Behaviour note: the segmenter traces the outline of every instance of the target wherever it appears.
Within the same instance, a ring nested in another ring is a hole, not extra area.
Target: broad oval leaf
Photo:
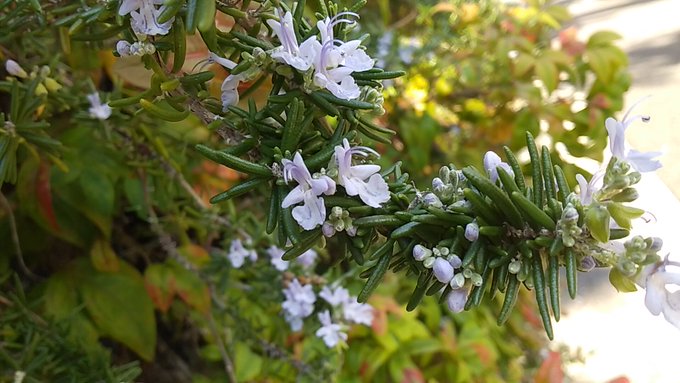
[[[122,343],[127,346],[145,360],[150,361],[154,357],[157,334],[152,302],[145,290],[143,280],[139,273],[126,264],[122,263],[120,272],[112,273],[103,273],[94,271],[83,280],[80,291],[88,313],[98,329],[101,335],[108,336]]]

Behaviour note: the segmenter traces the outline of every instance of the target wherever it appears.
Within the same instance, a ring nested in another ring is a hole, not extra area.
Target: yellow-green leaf
[[[615,32],[611,31],[600,31],[593,34],[589,39],[587,43],[587,47],[593,47],[606,45],[610,45],[614,41],[621,39],[621,35]]]
[[[549,93],[555,90],[557,86],[558,80],[558,72],[555,64],[548,58],[536,60],[535,69],[537,77],[542,81]]]
[[[111,247],[108,240],[100,238],[95,241],[90,250],[90,258],[95,269],[104,272],[115,272],[119,270],[120,266],[117,256]]]
[[[637,291],[637,288],[632,280],[623,275],[617,268],[611,268],[609,275],[609,280],[611,284],[615,287],[618,292],[633,292]]]
[[[154,357],[157,334],[152,302],[145,290],[142,276],[128,265],[123,264],[119,272],[111,273],[104,273],[94,270],[88,275],[83,277],[83,281],[79,288],[88,313],[101,335],[109,337],[120,342],[128,347],[142,358],[149,361]]]

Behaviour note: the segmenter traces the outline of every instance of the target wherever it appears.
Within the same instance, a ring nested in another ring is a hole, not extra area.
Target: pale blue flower
[[[338,172],[338,183],[344,187],[348,195],[353,196],[358,196],[366,205],[377,208],[383,203],[388,201],[390,197],[388,185],[379,173],[380,165],[368,164],[352,165],[353,156],[356,155],[363,157],[367,157],[371,154],[377,156],[379,155],[372,149],[365,147],[350,147],[348,140],[344,138],[343,145],[335,146],[335,153],[332,162],[337,166]]]
[[[661,162],[655,158],[663,154],[660,152],[652,152],[644,153],[631,149],[627,149],[625,145],[625,131],[634,121],[639,120],[643,122],[649,122],[649,116],[637,115],[628,117],[634,107],[645,99],[641,99],[631,106],[624,116],[621,122],[618,121],[611,117],[606,119],[605,124],[609,137],[612,156],[629,163],[635,169],[640,172],[650,172],[656,170],[661,167]]]
[[[282,204],[283,209],[303,202],[303,206],[296,206],[292,211],[293,218],[306,230],[310,230],[319,225],[324,223],[326,215],[326,211],[323,198],[318,197],[323,194],[328,195],[334,194],[336,189],[335,182],[327,176],[322,175],[317,178],[312,177],[303,160],[299,152],[296,152],[292,161],[287,159],[282,159],[284,180],[287,184],[293,179],[299,184],[283,199]]]
[[[323,339],[324,343],[330,348],[335,346],[342,341],[343,343],[347,338],[347,334],[343,330],[343,326],[332,322],[330,314],[328,310],[325,311],[318,314],[318,318],[322,325],[323,326],[316,331],[316,336]]]

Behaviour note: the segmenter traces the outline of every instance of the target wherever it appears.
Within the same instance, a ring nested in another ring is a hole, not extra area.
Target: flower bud
[[[449,283],[454,276],[454,270],[450,263],[446,259],[442,258],[436,258],[433,265],[433,272],[438,281],[442,283]]]
[[[649,249],[651,251],[656,253],[656,252],[660,251],[663,246],[663,241],[661,238],[655,237],[652,237],[645,239],[645,243],[646,242]]]
[[[481,286],[483,282],[483,280],[480,274],[474,273],[473,273],[471,277],[471,282],[476,286]]]
[[[121,56],[127,56],[131,55],[130,49],[131,45],[128,41],[123,40],[119,40],[116,44],[116,49],[117,53]]]
[[[329,238],[333,236],[336,232],[335,228],[334,228],[333,224],[328,221],[325,221],[322,226],[322,232],[324,236]]]
[[[414,259],[418,261],[422,261],[426,259],[427,257],[431,257],[433,253],[432,252],[431,250],[419,244],[413,248],[412,256],[413,254]]]
[[[345,227],[344,221],[340,220],[337,220],[333,225],[335,230],[338,231],[342,231],[346,228]]]
[[[508,268],[508,272],[512,274],[516,274],[520,271],[521,267],[521,261],[517,260],[513,260],[509,265]]]
[[[464,286],[465,282],[465,278],[463,274],[461,273],[457,273],[459,274],[455,274],[449,284],[453,289],[459,289]]]
[[[466,289],[454,289],[447,295],[446,299],[448,308],[454,313],[459,313],[463,311],[467,300],[467,295],[468,293]]]
[[[479,236],[479,228],[478,224],[474,221],[466,225],[464,236],[468,241],[473,242],[477,240]]]
[[[439,178],[442,182],[446,184],[450,183],[450,169],[446,166],[442,166],[439,171]]]
[[[449,262],[454,269],[461,267],[462,263],[462,261],[459,256],[455,255],[456,254],[452,254],[447,257]]]
[[[338,206],[334,206],[331,210],[331,216],[335,218],[340,218],[342,215],[342,208]]]
[[[429,192],[422,197],[422,201],[423,203],[426,207],[430,207],[441,208],[443,205],[439,198],[433,193]]]
[[[62,85],[57,82],[57,81],[50,77],[44,78],[44,82],[45,86],[49,92],[56,92],[62,88]]]
[[[432,187],[433,191],[438,192],[440,192],[446,186],[442,180],[438,177],[437,177],[432,180]]]
[[[15,61],[10,59],[8,59],[5,64],[5,68],[8,73],[13,76],[21,78],[26,78],[29,76],[28,75],[24,69]]]
[[[423,262],[423,266],[427,268],[432,268],[436,259],[435,257],[426,257]]]
[[[569,204],[568,203],[562,214],[562,220],[568,222],[575,222],[578,220],[579,216],[578,212],[573,205]]]
[[[580,263],[579,270],[584,272],[588,272],[594,269],[596,265],[596,263],[593,257],[591,256],[587,256],[582,259]]]

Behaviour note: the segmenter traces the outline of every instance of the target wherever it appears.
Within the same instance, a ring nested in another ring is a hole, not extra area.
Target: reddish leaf
[[[630,380],[627,378],[623,376],[622,377],[618,377],[606,383],[630,383]]]
[[[415,368],[407,368],[403,370],[403,378],[400,383],[425,383],[425,379],[422,373],[419,369]]]
[[[37,173],[35,183],[35,190],[38,203],[41,212],[54,231],[59,232],[60,228],[57,222],[53,206],[50,182],[49,165],[45,162],[41,160]]]
[[[539,368],[534,378],[534,383],[562,383],[564,378],[561,362],[561,355],[557,352],[550,352],[547,358],[543,362]]]
[[[144,282],[145,288],[153,303],[156,308],[163,312],[167,312],[172,302],[176,291],[175,280],[173,273],[173,269],[164,264],[153,264],[145,270],[144,277]]]
[[[174,285],[177,293],[183,301],[200,312],[202,313],[206,313],[210,310],[211,304],[211,298],[209,289],[205,283],[201,280],[199,276],[184,268],[176,264],[172,264],[172,271],[174,278]]]
[[[210,259],[210,257],[206,249],[196,244],[190,243],[191,244],[184,245],[178,248],[178,252],[186,259],[193,264],[197,266],[201,266],[206,264]]]

